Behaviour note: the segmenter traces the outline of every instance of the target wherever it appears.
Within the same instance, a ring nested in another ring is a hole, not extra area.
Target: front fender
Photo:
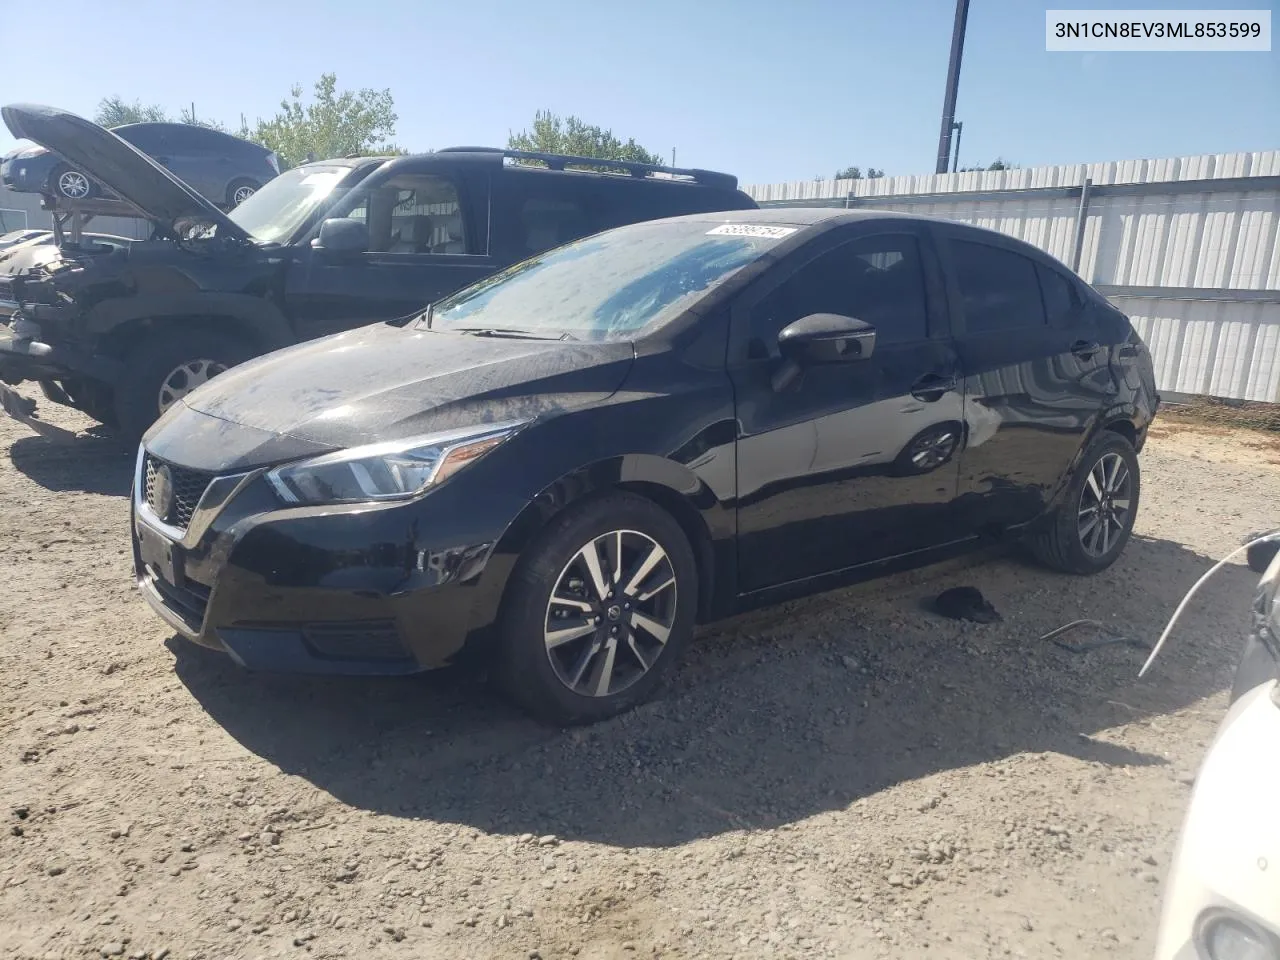
[[[265,352],[291,344],[296,340],[288,321],[272,301],[263,297],[241,293],[188,291],[164,294],[152,294],[104,299],[90,309],[85,320],[88,333],[104,336],[131,324],[146,321],[180,320],[193,317],[218,319],[224,318],[250,334]]]
[[[700,620],[712,619],[730,610],[733,601],[734,563],[733,543],[736,530],[736,512],[731,503],[721,502],[704,479],[684,464],[652,454],[625,454],[602,459],[565,474],[539,492],[508,525],[488,559],[476,588],[468,641],[469,649],[485,648],[494,641],[503,596],[520,557],[553,518],[567,508],[590,498],[628,490],[653,500],[675,516],[689,537],[700,565]]]

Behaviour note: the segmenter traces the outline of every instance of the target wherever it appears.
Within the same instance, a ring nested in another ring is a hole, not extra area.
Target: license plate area
[[[144,565],[150,567],[161,577],[169,583],[178,587],[184,586],[185,582],[182,547],[144,524],[139,524],[139,548],[141,559]]]

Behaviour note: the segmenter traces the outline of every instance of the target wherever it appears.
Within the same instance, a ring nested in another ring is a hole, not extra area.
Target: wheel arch
[[[145,301],[127,304],[127,309],[121,308],[119,300],[111,309],[98,311],[90,320],[89,330],[100,338],[103,353],[122,360],[141,340],[161,333],[195,331],[230,335],[242,340],[257,353],[267,352],[293,342],[292,332],[285,318],[272,306],[259,298],[235,296],[222,298]]]
[[[700,623],[717,617],[731,601],[732,551],[732,507],[721,503],[702,479],[684,465],[657,455],[628,454],[604,459],[571,471],[547,486],[521,510],[496,543],[477,584],[467,642],[459,658],[471,660],[491,648],[512,573],[525,550],[536,541],[547,525],[564,511],[609,494],[625,492],[648,499],[672,516],[688,538],[698,567],[699,595],[697,619]]]

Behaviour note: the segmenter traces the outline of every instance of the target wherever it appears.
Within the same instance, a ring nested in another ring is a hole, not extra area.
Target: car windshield
[[[465,332],[597,340],[630,340],[673,319],[697,297],[723,281],[795,231],[794,227],[678,220],[626,226],[565,245],[525,261],[465,289],[434,305],[427,321],[432,328]]]
[[[266,243],[285,243],[317,207],[326,202],[335,189],[352,171],[351,166],[339,165],[308,164],[285,172],[274,178],[228,214],[229,218],[256,239]]]

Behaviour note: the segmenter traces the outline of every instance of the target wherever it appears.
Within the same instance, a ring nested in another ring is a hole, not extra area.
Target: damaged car
[[[83,235],[31,241],[0,249],[0,396],[6,410],[29,417],[31,401],[5,386],[34,380],[49,400],[76,407],[134,441],[165,410],[195,388],[240,362],[287,345],[418,311],[427,304],[543,250],[614,226],[673,215],[756,207],[730,174],[472,147],[443,149],[427,155],[324,160],[287,170],[227,213],[119,136],[63,110],[15,104],[2,109],[13,136],[33,141],[103,184],[151,221],[154,234],[145,240]]]
[[[883,212],[780,208],[674,218],[618,228],[544,252],[440,300],[418,316],[321,338],[241,365],[175,403],[144,437],[136,463],[132,508],[135,573],[142,596],[176,632],[253,670],[402,675],[461,661],[482,664],[532,714],[556,725],[600,720],[640,703],[656,689],[699,623],[1001,539],[1027,540],[1041,561],[1065,573],[1094,574],[1116,562],[1131,535],[1141,496],[1139,455],[1157,404],[1150,355],[1126,317],[1061,264],[1028,244],[976,227]]]

